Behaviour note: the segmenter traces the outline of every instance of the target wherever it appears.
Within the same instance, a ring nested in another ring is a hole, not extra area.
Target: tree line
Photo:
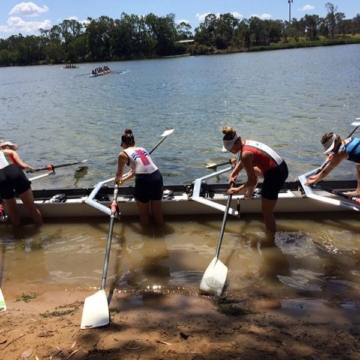
[[[327,14],[323,19],[317,15],[306,15],[298,21],[295,17],[291,21],[273,20],[263,20],[257,17],[239,20],[229,13],[219,15],[211,14],[207,15],[204,21],[192,32],[192,27],[187,23],[176,24],[174,13],[159,17],[151,13],[145,16],[129,15],[123,12],[118,20],[103,15],[97,19],[88,18],[86,23],[81,23],[75,20],[66,20],[48,30],[40,29],[40,36],[31,36],[13,35],[6,39],[0,39],[0,66],[43,64],[76,63],[154,58],[187,54],[199,55],[213,53],[220,51],[250,51],[259,47],[263,50],[276,44],[299,43],[303,41],[313,42],[322,37],[326,39],[332,39],[340,37],[348,37],[360,33],[360,13],[352,19],[346,19],[345,14],[337,11],[337,6],[326,3]],[[194,40],[191,44],[185,40]]]

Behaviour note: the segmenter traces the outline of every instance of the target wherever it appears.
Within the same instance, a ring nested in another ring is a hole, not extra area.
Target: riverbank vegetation
[[[291,21],[275,20],[263,20],[257,17],[239,20],[229,13],[217,15],[210,13],[193,33],[191,26],[184,22],[176,25],[174,13],[160,18],[152,14],[141,16],[122,13],[118,20],[103,16],[97,19],[88,18],[87,22],[81,23],[75,20],[66,20],[48,30],[40,29],[41,36],[13,35],[6,39],[0,39],[0,66],[8,66],[95,62],[156,58],[168,56],[193,55],[257,51],[360,43],[360,13],[352,19],[347,19],[344,13],[338,11],[337,6],[326,2],[327,15],[323,19],[317,15],[306,15],[299,20],[294,17]]]

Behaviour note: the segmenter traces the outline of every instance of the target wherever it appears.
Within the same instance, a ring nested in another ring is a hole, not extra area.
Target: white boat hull
[[[60,194],[66,191],[70,191],[65,202],[54,202],[51,199],[57,190],[48,190],[34,191],[35,198],[41,195],[42,199],[36,199],[35,203],[45,218],[62,218],[64,217],[75,218],[107,216],[109,215],[93,206],[89,205],[86,201],[90,196],[82,194],[82,196],[74,195],[80,189],[59,189],[57,193]],[[199,199],[206,203],[195,201],[191,192],[181,192],[175,191],[169,194],[165,191],[162,206],[164,215],[178,216],[183,215],[195,216],[198,215],[216,215],[221,213],[217,205],[225,206],[227,201],[226,184],[223,190],[216,191],[210,198],[207,194]],[[280,213],[332,212],[357,210],[350,207],[336,206],[334,204],[304,196],[302,192],[298,190],[287,189],[279,194],[279,199],[273,212]],[[238,196],[234,195],[231,202],[231,207],[234,215],[238,213],[243,214],[248,213],[261,214],[261,196],[250,199],[244,199],[243,195]],[[136,202],[131,194],[133,188],[121,188],[122,191],[126,190],[126,194],[119,194],[118,201],[121,216],[138,216],[138,211]],[[105,200],[95,200],[96,204],[101,208],[110,209],[112,188],[106,188]],[[334,201],[337,197],[325,191],[320,190],[315,193],[322,197]],[[29,217],[20,200],[18,200],[19,210],[22,217]],[[87,193],[90,193],[92,189],[87,189]],[[48,198],[43,196],[48,193]]]

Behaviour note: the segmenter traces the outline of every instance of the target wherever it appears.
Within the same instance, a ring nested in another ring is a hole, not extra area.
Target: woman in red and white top
[[[4,199],[9,217],[14,225],[20,225],[20,218],[17,209],[15,197],[15,192],[23,202],[26,209],[32,217],[33,221],[38,225],[42,225],[43,221],[42,216],[40,212],[35,205],[31,187],[31,183],[25,175],[22,170],[34,170],[30,165],[25,164],[17,153],[18,145],[7,141],[2,141],[0,144],[0,195],[2,199]]]
[[[124,150],[119,153],[118,158],[118,165],[114,183],[121,185],[126,181],[135,177],[135,186],[134,197],[137,203],[140,215],[140,222],[144,227],[150,224],[149,218],[150,208],[155,222],[158,226],[163,224],[162,204],[163,190],[163,177],[157,166],[153,162],[149,153],[143,148],[139,147],[135,147],[135,139],[131,129],[126,129],[121,138],[121,146]],[[125,164],[131,168],[130,172],[123,176]]]
[[[238,174],[244,168],[247,174],[247,181],[238,187],[233,187],[228,190],[228,194],[232,194],[246,190],[245,196],[250,198],[258,182],[258,177],[264,177],[261,193],[262,197],[262,211],[265,224],[267,231],[276,232],[276,223],[273,211],[278,199],[278,195],[288,176],[288,168],[286,162],[273,150],[268,146],[255,140],[246,140],[242,141],[240,136],[238,136],[233,128],[226,126],[221,129],[224,135],[223,140],[223,150],[236,154],[240,153],[240,160],[236,165],[229,178],[229,184],[234,183]]]

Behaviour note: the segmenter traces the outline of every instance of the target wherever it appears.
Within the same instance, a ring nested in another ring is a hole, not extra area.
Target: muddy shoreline
[[[48,288],[36,293],[36,285],[23,284],[22,286],[2,286],[8,309],[0,314],[0,351],[4,360],[23,358],[38,359],[98,359],[103,357],[107,359],[226,359],[249,358],[276,359],[300,358],[305,359],[357,359],[359,355],[360,324],[359,303],[345,299],[321,299],[299,298],[276,299],[271,293],[249,292],[237,299],[223,297],[220,302],[212,298],[196,294],[169,292],[165,294],[149,291],[134,292],[130,293],[114,291],[110,305],[110,324],[100,328],[81,330],[80,325],[84,300],[98,289],[80,290],[52,290]],[[33,298],[27,299],[26,295],[35,294]]]

